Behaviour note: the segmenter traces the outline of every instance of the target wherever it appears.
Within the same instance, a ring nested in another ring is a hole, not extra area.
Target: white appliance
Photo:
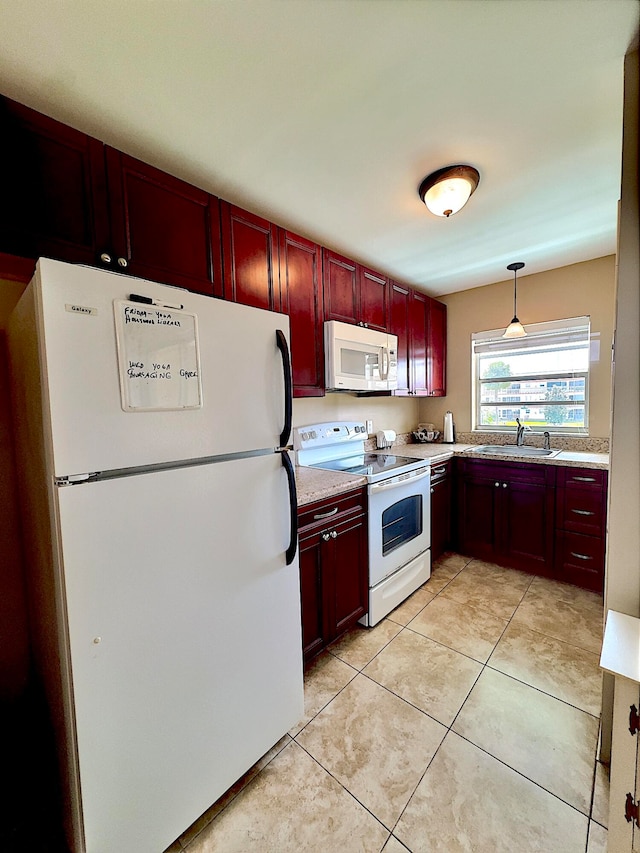
[[[300,465],[365,476],[368,483],[369,614],[360,621],[369,626],[375,625],[419,587],[429,579],[431,571],[430,552],[430,461],[388,452],[366,453],[364,447],[367,436],[365,424],[357,422],[337,422],[306,426],[294,430],[294,445]]]
[[[362,392],[389,391],[397,388],[397,336],[338,321],[326,321],[324,325],[325,341],[325,385],[327,390],[358,391]]]
[[[289,455],[279,449],[288,442],[292,414],[287,317],[104,271],[43,259],[11,319],[9,341],[23,496],[25,535],[34,611],[36,659],[45,682],[60,749],[69,843],[75,853],[159,853],[192,823],[301,717],[303,710],[302,666],[295,488]]]

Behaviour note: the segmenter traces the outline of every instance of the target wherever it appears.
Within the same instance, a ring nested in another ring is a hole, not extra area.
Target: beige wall
[[[614,309],[615,259],[613,255],[528,276],[518,276],[517,314],[524,324],[585,315],[591,315],[591,332],[600,334],[599,359],[591,362],[589,432],[591,437],[608,437],[610,428],[611,348]],[[434,422],[441,429],[445,411],[452,410],[457,431],[471,430],[471,333],[505,327],[513,315],[513,278],[490,285],[437,297],[448,306],[447,331],[447,397],[420,401],[420,422]]]
[[[342,393],[330,393],[321,398],[300,398],[293,401],[293,425],[300,426],[338,420],[352,420],[365,421],[372,418],[374,432],[383,429],[392,429],[399,433],[406,433],[416,428],[418,421],[418,401],[404,398],[382,397],[360,397],[340,392]]]

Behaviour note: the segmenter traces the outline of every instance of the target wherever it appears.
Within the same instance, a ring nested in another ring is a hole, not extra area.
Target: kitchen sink
[[[472,452],[490,455],[502,455],[518,457],[537,457],[552,458],[559,454],[561,450],[549,450],[541,448],[525,446],[507,445],[482,445],[468,449]]]

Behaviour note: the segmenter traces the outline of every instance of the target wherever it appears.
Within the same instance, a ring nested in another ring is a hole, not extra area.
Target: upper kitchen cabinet
[[[154,280],[210,295],[218,288],[221,277],[220,248],[219,200],[204,191],[107,146],[106,153],[108,185],[111,208],[112,241],[103,261],[105,265],[127,271],[136,276]]]
[[[428,308],[427,343],[427,386],[429,395],[439,397],[446,396],[446,348],[447,326],[447,305],[429,298]]]
[[[326,320],[336,320],[359,325],[381,331],[388,331],[388,279],[380,274],[325,248],[323,254],[323,284]]]
[[[409,289],[394,282],[390,283],[390,315],[389,332],[397,336],[398,341],[397,350],[397,389],[396,394],[405,395],[410,393],[409,331]]]
[[[427,332],[428,318],[427,313],[429,297],[393,282],[391,286],[390,315],[390,332],[398,337],[398,385],[395,394],[401,396],[427,396]]]
[[[33,258],[45,256],[76,263],[96,264],[109,239],[108,207],[103,143],[6,98],[0,98],[0,122],[3,151],[1,170],[2,200],[0,211],[0,251],[19,256]]]
[[[324,395],[324,365],[323,306],[321,280],[322,254],[320,246],[279,227],[278,240],[280,294],[280,310],[290,316],[292,368],[294,391],[296,397]]]
[[[325,320],[335,320],[355,324],[359,322],[358,275],[356,263],[327,249],[323,249],[323,283],[325,314]]]
[[[360,307],[359,320],[365,327],[385,332],[388,331],[388,297],[389,283],[387,278],[374,271],[358,265],[358,280],[359,302]]]
[[[225,299],[272,311],[278,307],[274,288],[275,282],[274,267],[277,260],[277,226],[264,219],[226,202],[220,201],[224,286],[223,295]]]

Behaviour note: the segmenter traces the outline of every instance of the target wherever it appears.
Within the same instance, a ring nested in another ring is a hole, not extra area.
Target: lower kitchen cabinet
[[[452,535],[451,529],[452,521],[452,478],[451,474],[452,460],[439,464],[434,464],[431,469],[431,554],[432,562],[436,560],[450,548]]]
[[[466,554],[550,577],[553,573],[554,537],[554,504],[555,470],[551,466],[521,463],[499,463],[475,459],[458,459],[458,523],[459,549]]]
[[[605,470],[574,468],[559,468],[557,481],[555,570],[558,579],[602,593],[604,582],[605,533],[608,476]]]
[[[309,660],[366,614],[368,607],[368,574],[366,489],[357,490],[339,495],[335,499],[320,501],[299,509],[300,570],[303,648],[305,661]]]

